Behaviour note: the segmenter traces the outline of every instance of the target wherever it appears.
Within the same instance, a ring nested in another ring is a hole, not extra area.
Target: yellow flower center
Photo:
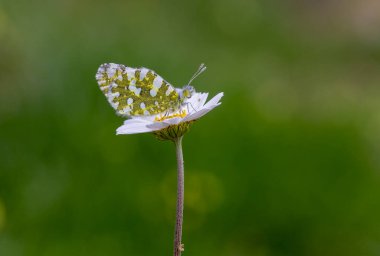
[[[153,133],[158,139],[163,140],[170,140],[174,141],[180,137],[184,136],[184,135],[189,129],[192,123],[195,122],[194,120],[192,121],[182,122],[176,125],[172,125],[168,126],[163,129],[156,131],[153,132]]]
[[[168,115],[166,115],[156,116],[155,119],[156,122],[161,122],[165,120],[177,117],[181,117],[182,118],[186,116],[187,115],[186,110],[181,110],[183,111],[178,112]]]

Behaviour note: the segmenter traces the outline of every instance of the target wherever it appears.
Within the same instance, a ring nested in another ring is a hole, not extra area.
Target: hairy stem
[[[184,166],[182,148],[182,136],[174,140],[176,147],[177,167],[178,171],[177,178],[177,193],[176,216],[175,233],[174,242],[174,256],[180,256],[183,250],[184,250],[183,245],[181,242],[182,236],[183,211],[184,193]]]

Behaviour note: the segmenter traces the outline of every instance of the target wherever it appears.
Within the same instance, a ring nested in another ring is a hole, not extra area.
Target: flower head
[[[220,100],[223,96],[223,93],[219,93],[206,103],[208,93],[194,93],[191,98],[187,99],[178,110],[170,112],[166,112],[155,115],[145,116],[136,116],[126,120],[123,125],[118,128],[116,132],[118,135],[123,134],[129,134],[153,132],[158,138],[165,140],[172,140],[181,136],[186,133],[192,123],[209,112],[216,107],[221,104]]]

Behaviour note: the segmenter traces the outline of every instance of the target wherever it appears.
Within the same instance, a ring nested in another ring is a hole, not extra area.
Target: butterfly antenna
[[[198,69],[191,78],[189,82],[188,83],[189,86],[193,80],[206,70],[207,67],[206,67],[204,63],[202,63],[199,67]]]

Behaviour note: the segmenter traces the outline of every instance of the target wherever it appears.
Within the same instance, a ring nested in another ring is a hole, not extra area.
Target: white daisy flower
[[[116,133],[117,135],[124,134],[132,134],[152,132],[159,138],[165,140],[169,139],[170,140],[180,137],[188,130],[191,123],[200,118],[221,104],[220,99],[224,96],[222,91],[206,103],[208,93],[194,93],[191,98],[187,99],[177,111],[168,113],[162,113],[157,115],[145,116],[138,116],[125,120],[124,124],[117,129]]]
[[[220,100],[223,96],[223,92],[219,93],[206,103],[208,93],[196,93],[193,87],[190,85],[193,80],[206,69],[205,65],[201,64],[188,83],[181,89],[173,87],[160,76],[153,71],[146,68],[132,68],[119,64],[107,63],[100,66],[96,75],[99,86],[101,90],[111,105],[119,115],[129,117],[116,131],[117,134],[131,134],[152,132],[157,138],[164,140],[169,140],[173,141],[176,147],[177,167],[178,171],[177,186],[177,196],[175,230],[174,251],[174,256],[180,256],[184,248],[182,241],[182,233],[184,190],[184,165],[182,147],[182,143],[183,135],[188,131],[191,124],[221,104]],[[164,112],[157,114],[152,114],[160,111]],[[140,86],[137,87],[136,80]]]

